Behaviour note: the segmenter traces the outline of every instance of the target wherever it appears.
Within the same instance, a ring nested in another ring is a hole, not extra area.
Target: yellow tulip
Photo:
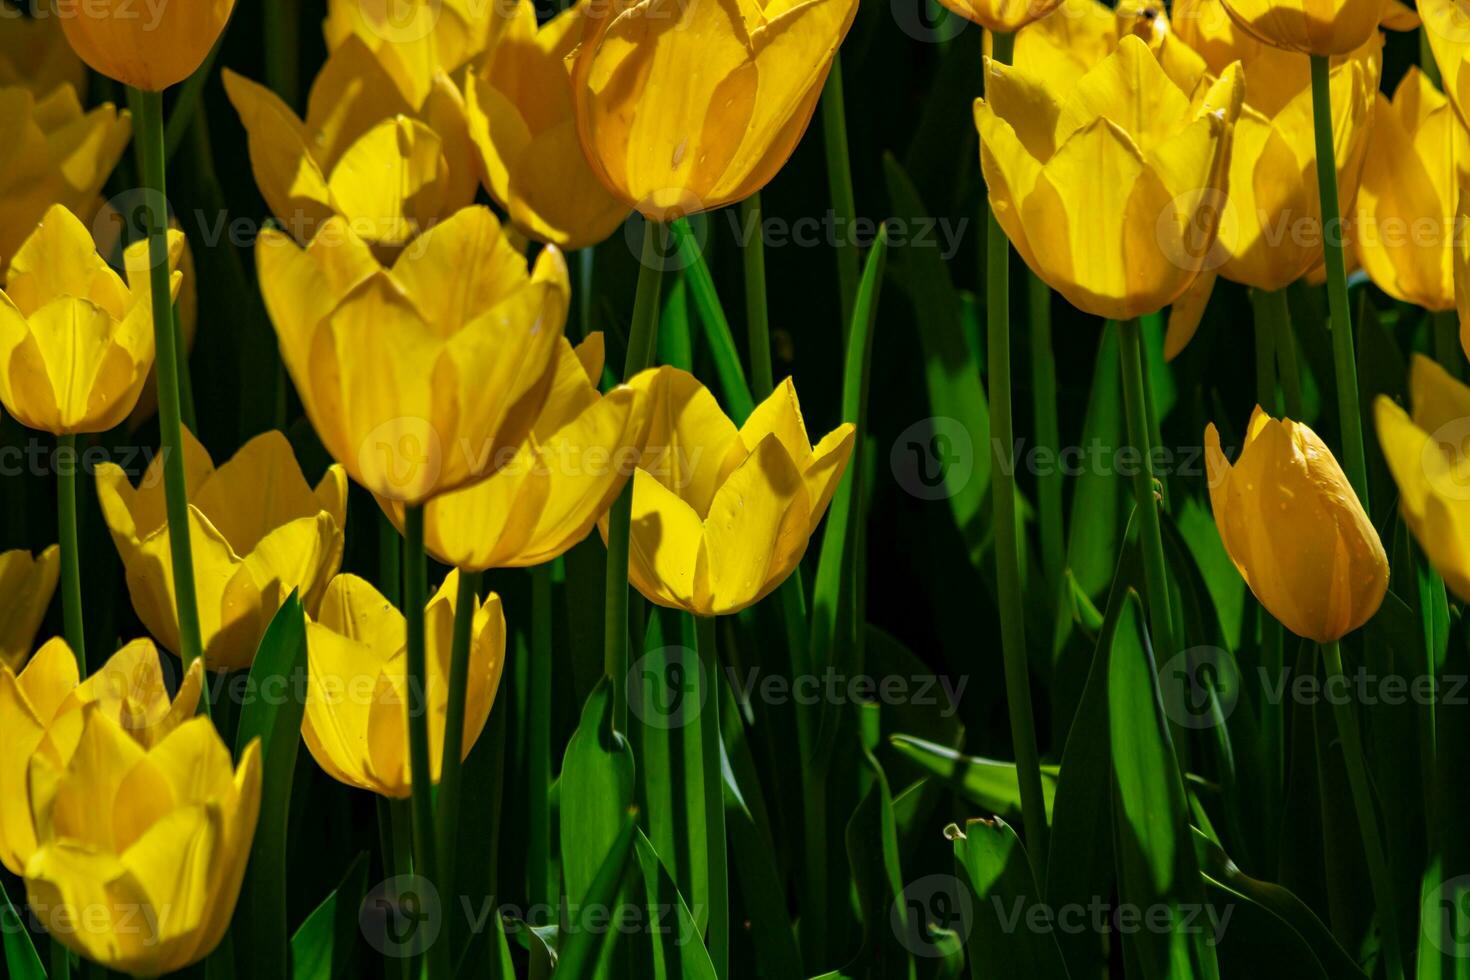
[[[1470,70],[1465,69],[1466,59],[1470,57],[1470,23],[1464,5],[1458,0],[1418,0],[1418,8],[1423,20],[1423,31],[1441,75],[1444,90],[1463,118],[1470,113]]]
[[[1470,389],[1450,376],[1440,365],[1422,356],[1414,355],[1410,377],[1412,417],[1386,396],[1379,396],[1374,405],[1379,440],[1386,461],[1400,492],[1399,511],[1428,559],[1452,592],[1463,600],[1470,601],[1470,457],[1466,450],[1470,427]]]
[[[752,605],[777,588],[798,565],[850,459],[856,430],[846,422],[811,446],[793,384],[788,378],[761,404],[739,430],[723,413],[712,394],[690,374],[668,366],[637,376],[631,383],[651,400],[652,421],[641,462],[634,476],[629,571],[629,579],[650,602],[704,616],[732,614]],[[600,523],[605,538],[606,519]]]
[[[17,671],[32,649],[32,644],[56,589],[59,575],[59,547],[53,544],[36,557],[26,550],[13,550],[0,553],[0,596],[4,596],[4,605],[0,609],[0,666]]]
[[[261,783],[260,742],[254,739],[244,750],[238,769],[208,717],[189,719],[152,747],[141,746],[104,712],[90,711],[73,754],[62,759],[44,739],[30,766],[31,805],[39,844],[23,870],[29,902],[52,937],[85,958],[116,971],[139,977],[155,977],[199,962],[217,947],[231,921],[253,841],[259,810]]]
[[[382,47],[376,54],[354,34],[347,37],[331,54],[312,85],[303,121],[271,90],[225,69],[223,76],[226,91],[247,132],[250,158],[257,185],[274,215],[301,244],[310,241],[334,214],[346,219],[357,236],[377,247],[385,260],[418,235],[472,202],[479,182],[479,163],[467,129],[464,100],[457,86],[442,72],[435,73],[423,94],[395,60],[393,47]]]
[[[984,27],[989,31],[1004,33],[1013,33],[1033,22],[1045,17],[1058,7],[1063,0],[940,0],[941,4],[954,13]]]
[[[684,2],[615,0],[611,9],[589,24],[573,61],[573,89],[581,145],[591,165],[609,191],[653,220],[664,221],[740,201],[761,189],[782,168],[807,128],[836,52],[853,21],[857,0],[793,0],[786,2],[691,0]]]
[[[139,4],[136,0],[57,0],[57,13],[71,47],[91,68],[120,82],[145,91],[159,92],[188,78],[197,70],[217,41],[231,15],[235,0],[194,0],[184,3]]]
[[[57,17],[50,14],[50,10],[38,11],[34,2],[32,6],[33,17],[15,16],[13,9],[7,9],[4,28],[0,32],[0,88],[18,85],[28,87],[37,99],[43,99],[58,89],[68,85],[74,92],[85,92],[87,84],[86,67],[70,46]]]
[[[0,273],[4,270],[53,205],[60,205],[79,214],[93,203],[128,143],[131,132],[130,115],[119,112],[109,103],[85,113],[74,89],[64,85],[41,97],[22,86],[0,87],[0,119],[6,120],[9,135],[0,145]]]
[[[65,762],[76,749],[88,714],[106,715],[145,750],[157,744],[196,713],[202,690],[203,666],[196,664],[186,673],[175,698],[170,699],[154,642],[143,638],[126,644],[89,678],[79,683],[76,656],[62,638],[47,641],[19,674],[0,664],[0,742],[6,749],[0,756],[0,863],[17,875],[23,873],[37,846],[37,828],[33,819],[27,767],[44,743],[49,753]]]
[[[257,260],[266,304],[279,338],[283,360],[322,443],[352,478],[379,497],[414,504],[491,476],[527,436],[544,403],[554,372],[555,352],[568,309],[570,284],[564,258],[554,246],[543,249],[531,272],[488,208],[471,206],[432,229],[402,253],[390,270],[382,268],[341,219],[333,219],[304,251],[280,233],[267,231],[257,242]]]
[[[650,403],[637,388],[623,385],[602,396],[594,386],[602,371],[604,356],[602,335],[595,332],[574,350],[564,338],[560,342],[553,386],[530,437],[515,450],[514,459],[486,480],[430,500],[424,507],[425,547],[439,562],[472,572],[499,567],[527,567],[553,560],[584,539],[620,492],[636,467],[649,423]],[[379,502],[396,527],[403,528],[404,506],[400,501],[384,499]]]
[[[1271,419],[1257,406],[1250,421],[1239,458],[1232,468],[1221,451],[1219,435],[1212,423],[1206,430],[1206,459],[1212,508],[1222,543],[1254,595],[1273,616],[1296,635],[1322,643],[1333,642],[1367,622],[1379,609],[1387,588],[1389,569],[1383,545],[1335,457],[1313,430],[1299,422]]]
[[[1115,50],[1121,38],[1131,35],[1146,43],[1166,73],[1180,89],[1192,90],[1206,71],[1203,58],[1178,38],[1162,5],[1145,3],[1140,0],[1122,0],[1115,9],[1093,0],[1063,0],[1057,11],[1020,30],[1016,36],[1013,63],[1026,69],[1032,76],[1044,78],[1054,90],[1064,93]],[[986,36],[988,55],[990,38]]]
[[[579,140],[566,59],[580,39],[589,2],[585,1],[558,14],[538,29],[533,0],[519,0],[514,15],[482,68],[466,84],[470,132],[480,152],[489,193],[507,211],[516,228],[528,237],[570,250],[590,246],[608,237],[624,221],[629,206],[602,187],[583,154]]]
[[[1132,35],[1122,37],[1116,50],[1064,92],[1057,92],[1046,77],[986,60],[986,98],[975,101],[975,121],[981,137],[981,160],[993,212],[1021,257],[1040,278],[1083,311],[1114,319],[1126,319],[1161,310],[1189,287],[1203,265],[1215,237],[1225,185],[1231,131],[1240,112],[1244,87],[1239,66],[1231,66],[1216,81],[1200,80],[1191,97],[1173,83],[1143,41]]]
[[[1390,101],[1379,93],[1371,138],[1366,155],[1351,234],[1359,262],[1374,283],[1394,298],[1440,312],[1455,308],[1452,266],[1458,186],[1470,163],[1470,145],[1464,125],[1446,99],[1416,67],[1409,68]]]
[[[1229,16],[1244,31],[1264,44],[1295,53],[1323,56],[1343,55],[1353,51],[1369,41],[1380,25],[1393,30],[1405,31],[1414,29],[1419,21],[1414,11],[1396,0],[1329,0],[1325,4],[1314,0],[1221,0]]]
[[[210,670],[249,668],[264,630],[291,592],[297,589],[308,610],[314,609],[341,560],[346,512],[346,478],[340,467],[330,467],[314,491],[305,481],[284,435],[270,431],[252,439],[229,461],[217,469],[208,453],[185,428],[183,450],[193,562],[205,659]],[[179,642],[161,455],[154,458],[136,489],[122,468],[107,462],[97,468],[98,501],[125,569],[128,588],[139,619],[164,646],[177,653]]]
[[[410,691],[407,676],[405,618],[369,582],[351,575],[338,575],[330,585],[318,616],[307,624],[308,692],[302,732],[306,745],[322,769],[342,783],[401,800],[411,795],[407,710],[427,710],[431,780],[439,780],[446,721],[450,660],[458,574],[452,570],[426,608],[426,691]],[[462,749],[466,757],[483,729],[498,688],[504,662],[506,632],[500,599],[493,593],[474,611]]]
[[[91,233],[74,215],[59,205],[52,207],[10,263],[4,292],[0,294],[0,403],[24,425],[60,435],[104,431],[120,423],[132,410],[152,366],[154,351],[147,242],[136,243],[126,251],[127,284],[97,255]],[[170,232],[170,264],[176,267],[182,254],[183,236]],[[176,296],[182,275],[175,271],[170,282]]]
[[[437,0],[405,3],[401,0],[328,0],[328,14],[322,26],[328,50],[335,51],[353,37],[368,46],[405,83],[404,92],[417,94],[416,103],[426,96],[438,72],[452,75],[490,50],[506,21],[499,4],[485,0]]]

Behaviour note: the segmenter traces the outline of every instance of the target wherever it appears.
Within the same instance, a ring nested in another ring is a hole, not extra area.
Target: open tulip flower
[[[86,92],[87,76],[85,65],[70,47],[57,16],[33,17],[7,17],[4,30],[0,32],[0,88],[25,85],[39,99],[43,99],[62,87],[70,87],[74,93]]]
[[[1193,89],[1206,70],[1202,56],[1180,41],[1162,5],[1122,0],[1115,9],[1094,0],[1064,0],[1055,13],[1034,22],[1016,33],[1013,64],[1024,66],[1029,74],[1045,79],[1058,92],[1066,92],[1087,73],[1115,51],[1121,38],[1132,35],[1146,44],[1175,84],[1188,92]]]
[[[837,50],[856,15],[857,0],[750,0],[616,0],[611,11],[590,22],[574,57],[573,88],[580,139],[586,158],[609,191],[652,220],[664,221],[740,201],[760,190],[784,165],[807,128]]]
[[[571,250],[596,244],[617,229],[628,213],[628,205],[603,187],[593,172],[579,144],[567,59],[581,37],[589,5],[586,0],[558,14],[538,29],[533,0],[521,0],[483,67],[466,82],[470,132],[481,154],[488,192],[508,213],[515,227],[530,238]]]
[[[266,231],[257,242],[257,260],[266,304],[275,326],[285,364],[322,443],[353,479],[378,496],[413,505],[493,475],[528,436],[552,385],[556,349],[568,310],[570,286],[565,260],[555,247],[543,248],[532,271],[488,208],[467,208],[429,231],[400,255],[391,269],[382,268],[341,219],[333,219],[304,251],[279,232]]]
[[[227,70],[223,73],[225,88],[248,134],[250,160],[260,192],[279,221],[303,244],[311,240],[334,214],[346,218],[354,233],[375,246],[385,260],[419,234],[472,202],[479,180],[479,164],[468,134],[462,93],[443,71],[435,72],[421,94],[416,77],[389,46],[373,50],[355,34],[348,34],[332,53],[311,87],[305,120],[300,119],[270,89]]]
[[[439,0],[407,4],[399,0],[328,0],[328,14],[322,26],[328,50],[335,51],[352,38],[361,41],[391,68],[396,79],[407,82],[402,89],[416,105],[427,97],[440,72],[453,77],[465,66],[479,59],[493,44],[506,22],[501,4],[479,0]]]
[[[427,676],[425,691],[411,691],[408,685],[405,618],[369,583],[353,575],[339,575],[329,586],[318,617],[307,624],[309,678],[307,700],[302,732],[306,745],[322,769],[340,782],[398,800],[411,795],[407,710],[426,711],[432,780],[438,782],[443,753],[453,629],[459,571],[452,570],[425,610]],[[462,752],[467,756],[487,722],[504,664],[506,632],[500,599],[493,592],[473,613]]]
[[[17,875],[23,874],[38,844],[28,769],[32,757],[43,747],[48,757],[64,766],[79,745],[87,716],[94,713],[106,716],[145,751],[154,746],[195,715],[202,689],[203,669],[197,663],[186,673],[175,697],[170,698],[157,649],[151,640],[139,639],[122,646],[95,674],[80,682],[76,657],[64,640],[55,638],[45,643],[19,674],[0,664],[0,740],[7,749],[0,757],[0,863]]]
[[[424,507],[426,549],[440,562],[468,571],[531,566],[553,560],[584,539],[620,492],[635,469],[649,424],[650,400],[636,382],[601,395],[594,384],[602,372],[604,356],[602,333],[593,333],[574,350],[564,338],[560,342],[551,392],[530,436],[515,452],[514,458],[492,476],[466,488],[433,498]],[[400,531],[404,521],[404,505],[395,499],[379,501]]]
[[[1396,0],[1272,0],[1221,0],[1230,16],[1241,29],[1265,44],[1292,52],[1320,56],[1342,55],[1353,51],[1369,41],[1380,25],[1396,30],[1411,30],[1420,23],[1415,12]]]
[[[1257,599],[1277,620],[1296,635],[1322,643],[1333,642],[1367,622],[1378,611],[1387,589],[1389,566],[1379,537],[1331,450],[1310,428],[1299,422],[1272,419],[1257,406],[1249,422],[1240,456],[1232,467],[1225,457],[1213,423],[1205,433],[1210,498],[1216,524],[1227,553]]]
[[[63,10],[58,15],[72,48],[92,69],[125,84],[144,91],[159,92],[186,79],[197,70],[216,43],[231,15],[236,0],[194,0],[184,3],[166,3],[140,10],[135,0],[80,0],[62,3]]]
[[[260,741],[249,743],[237,767],[208,717],[187,720],[151,748],[141,745],[104,711],[88,710],[75,752],[62,758],[45,739],[29,766],[30,804],[37,831],[37,848],[23,870],[28,899],[54,940],[108,969],[141,977],[156,977],[198,963],[218,946],[232,919],[258,820],[261,786]]]
[[[1216,235],[1226,179],[1230,136],[1243,101],[1244,87],[1238,64],[1230,67],[1216,80],[1201,80],[1190,97],[1172,81],[1144,42],[1131,34],[1122,38],[1116,50],[1066,91],[1055,91],[1044,77],[986,60],[986,97],[975,102],[975,121],[981,137],[981,160],[993,213],[1021,257],[1040,278],[1084,312],[1124,320],[1162,309],[1189,287],[1204,264]]]
[[[846,422],[812,445],[807,434],[794,385],[787,378],[737,430],[710,393],[693,375],[666,365],[635,377],[633,386],[646,392],[652,403],[652,420],[641,462],[634,478],[628,579],[650,602],[707,617],[735,613],[759,601],[780,585],[797,566],[850,460],[855,436],[854,426]]]
[[[18,670],[32,649],[32,644],[56,589],[59,574],[60,554],[58,546],[53,545],[36,556],[25,550],[11,550],[0,553],[0,594],[6,598],[0,610],[0,665],[13,671]]]
[[[127,283],[97,254],[91,233],[70,211],[54,205],[10,263],[4,293],[0,295],[0,403],[25,426],[59,435],[104,431],[118,424],[132,411],[152,367],[154,344],[147,242],[136,243],[126,251]],[[183,248],[182,234],[170,233],[170,265],[177,267]],[[170,282],[176,297],[181,281],[181,273],[174,271]]]
[[[346,513],[347,482],[341,467],[331,466],[315,489],[306,482],[284,435],[271,431],[250,440],[232,459],[216,469],[208,453],[185,428],[183,447],[194,567],[205,659],[210,670],[230,670],[250,667],[263,632],[292,590],[298,590],[307,609],[314,609],[341,560]],[[156,456],[136,489],[122,468],[107,462],[96,468],[99,505],[125,568],[129,591],[140,620],[170,651],[180,651],[161,456]]]

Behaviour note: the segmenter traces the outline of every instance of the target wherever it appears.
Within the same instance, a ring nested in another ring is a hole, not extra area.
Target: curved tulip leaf
[[[791,927],[786,890],[774,862],[774,846],[769,838],[757,825],[746,805],[731,769],[727,767],[723,770],[726,822],[734,859],[732,863],[750,922],[758,959],[765,975],[775,980],[801,980],[801,954]]]
[[[0,933],[3,937],[4,953],[8,976],[14,980],[46,980],[47,975],[21,916],[11,903],[2,883],[0,881]]]
[[[742,424],[754,410],[755,404],[733,336],[698,239],[686,217],[672,223],[671,227],[679,258],[685,267],[684,277],[704,328],[704,338],[709,345],[717,376],[731,419],[738,425]]]
[[[648,930],[649,943],[646,949],[635,949],[633,956],[640,965],[636,975],[654,980],[715,980],[716,974],[710,955],[700,940],[701,930],[689,908],[647,837],[638,830],[634,842],[639,879],[638,906],[649,911]]]
[[[368,860],[366,852],[360,852],[349,867],[341,882],[306,919],[291,938],[292,976],[295,980],[333,980],[343,975],[350,963],[359,931],[358,911],[367,889]]]
[[[657,363],[670,365],[692,373],[694,369],[689,304],[689,289],[686,277],[681,275],[672,277],[668,284],[668,292],[663,307],[657,338]]]
[[[590,893],[622,836],[627,813],[634,802],[634,761],[625,737],[613,728],[612,688],[605,677],[596,687],[583,709],[580,724],[568,744],[559,781],[561,854],[567,904],[574,909],[591,902]]]
[[[964,872],[977,900],[973,913],[973,928],[967,943],[972,976],[977,980],[989,977],[1068,977],[1054,931],[1017,927],[1041,899],[1025,849],[1014,831],[1003,819],[968,821],[963,831],[952,825],[948,830],[957,864]]]
[[[862,950],[847,969],[861,968],[891,976],[912,976],[911,952],[916,943],[931,944],[927,910],[915,910],[907,904],[892,796],[886,774],[865,745],[859,765],[865,764],[870,784],[846,826],[845,841],[863,931]],[[863,714],[858,727],[876,734],[878,706],[869,704],[859,709]]]
[[[966,755],[952,748],[905,734],[890,736],[892,747],[925,770],[945,781],[963,799],[990,812],[1020,819],[1020,802],[1015,763]],[[1054,766],[1042,766],[1043,798],[1051,814],[1058,780],[1058,769]]]
[[[582,893],[579,901],[568,903],[575,912],[572,927],[560,945],[554,976],[560,980],[591,980],[596,975],[604,946],[612,942],[617,931],[606,927],[605,915],[614,905],[634,854],[634,844],[638,834],[636,809],[630,808],[624,813],[602,860]],[[599,691],[606,691],[606,683],[599,685]]]

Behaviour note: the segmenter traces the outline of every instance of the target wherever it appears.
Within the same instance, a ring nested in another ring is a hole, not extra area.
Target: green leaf
[[[751,925],[752,935],[763,976],[776,980],[800,980],[801,953],[792,930],[786,890],[775,864],[774,845],[752,817],[731,770],[727,767],[723,772],[726,820],[736,878]]]
[[[653,846],[640,830],[636,836],[634,844],[639,872],[640,904],[650,916],[642,932],[648,936],[648,949],[635,951],[639,959],[647,953],[646,970],[639,970],[639,976],[654,980],[715,980],[715,970],[708,952],[700,939],[701,930],[679,890],[668,874]]]
[[[1212,514],[1197,496],[1188,496],[1175,504],[1175,521],[1179,533],[1198,566],[1222,629],[1226,647],[1234,652],[1240,648],[1244,612],[1246,605],[1246,584],[1225,550]]]
[[[927,771],[945,781],[964,799],[991,812],[1019,819],[1021,807],[1015,763],[967,755],[949,747],[904,734],[890,737],[893,748]],[[1042,766],[1043,797],[1050,814],[1057,785],[1057,767]]]
[[[892,796],[885,773],[866,749],[861,758],[868,766],[871,783],[846,826],[845,840],[858,910],[863,926],[862,950],[848,968],[875,977],[914,977],[911,954],[916,943],[930,943],[924,924],[910,918],[911,909],[902,900],[904,885]],[[863,710],[878,711],[876,705]]]
[[[704,338],[709,346],[723,398],[722,402],[737,425],[741,425],[754,409],[754,402],[734,338],[697,238],[686,219],[679,219],[670,226],[679,250],[679,255],[685,266],[684,279],[704,327]]]
[[[304,611],[298,595],[294,591],[274,616],[262,639],[249,674],[248,697],[240,716],[236,744],[237,759],[253,741],[259,740],[262,770],[260,811],[249,865],[234,924],[237,955],[252,975],[286,975],[290,960],[287,903],[288,818],[305,701],[307,661]]]
[[[629,808],[623,815],[595,871],[580,893],[580,900],[569,902],[568,908],[573,911],[573,923],[561,940],[554,976],[561,980],[593,980],[605,946],[615,937],[616,931],[608,927],[606,917],[617,901],[620,889],[634,851],[634,842],[638,835],[637,810]],[[602,700],[606,701],[606,683],[599,685]],[[595,691],[594,700],[600,695]]]
[[[605,678],[597,686],[584,707],[579,725],[568,744],[559,781],[561,855],[568,907],[576,908],[590,902],[591,889],[625,831],[624,825],[634,800],[634,760],[625,738],[613,728],[612,687]]]
[[[358,912],[367,888],[368,861],[366,852],[361,852],[349,867],[341,882],[306,919],[296,931],[291,940],[293,980],[334,980],[344,974],[352,958],[360,928]]]
[[[7,976],[13,980],[45,980],[47,975],[22,917],[12,904],[4,888],[3,881],[0,881],[0,934],[3,938]]]
[[[1027,854],[1014,830],[1003,819],[967,821],[963,831],[953,825],[948,829],[957,865],[964,870],[976,898],[972,931],[967,943],[973,980],[984,980],[991,977],[1035,977],[1062,978],[1069,976],[1053,931],[1033,929],[1022,925],[1028,912],[1038,905],[1040,897]]]

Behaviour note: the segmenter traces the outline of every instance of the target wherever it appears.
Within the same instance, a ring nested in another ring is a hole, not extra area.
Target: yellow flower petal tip
[[[304,478],[284,434],[269,431],[247,442],[233,458],[217,469],[207,452],[185,428],[183,450],[194,570],[206,664],[214,671],[249,668],[266,626],[292,591],[297,589],[308,610],[314,610],[341,561],[346,515],[346,474],[333,465],[314,488]],[[99,505],[125,569],[128,588],[139,618],[167,649],[178,652],[178,633],[161,456],[156,456],[135,488],[122,468],[106,463],[96,469]]]
[[[807,434],[794,386],[789,379],[780,384],[739,429],[722,412],[712,394],[691,375],[674,367],[662,367],[636,376],[630,387],[646,392],[651,401],[652,421],[634,483],[629,579],[649,601],[702,616],[727,615],[750,606],[779,586],[798,565],[851,457],[855,428],[844,423],[813,446]]]
[[[56,590],[60,566],[59,546],[53,545],[36,555],[24,550],[13,550],[0,553],[0,594],[5,597],[4,607],[0,607],[0,666],[17,672],[30,654],[35,637]]]
[[[761,189],[783,167],[809,123],[836,52],[857,14],[857,0],[800,0],[790,3],[698,0],[682,3],[617,0],[590,21],[571,57],[574,104],[580,143],[590,165],[609,192],[653,220],[664,221],[740,201]]]
[[[338,781],[391,798],[407,798],[412,790],[405,699],[427,713],[432,778],[437,782],[442,762],[449,667],[459,571],[452,571],[425,607],[427,674],[425,692],[408,690],[405,618],[369,582],[351,575],[339,575],[330,583],[318,616],[307,624],[309,674],[307,700],[302,732],[306,745],[322,769]],[[506,627],[499,597],[492,593],[482,604],[477,600],[472,622],[463,750],[467,756],[483,729],[498,689],[504,663]]]
[[[188,78],[201,65],[223,31],[235,5],[235,0],[193,0],[187,3],[137,4],[129,0],[88,0],[84,2],[61,2],[57,16],[73,49],[93,69],[121,83],[147,91],[161,91]]]
[[[282,356],[307,413],[326,448],[352,478],[380,498],[412,505],[487,478],[509,463],[534,426],[551,389],[570,296],[569,274],[560,251],[548,245],[530,270],[489,209],[477,206],[462,210],[421,236],[388,268],[381,267],[343,219],[333,218],[304,251],[280,233],[261,235],[256,253],[266,304],[280,341]]]
[[[1335,457],[1314,431],[1300,422],[1271,419],[1258,407],[1252,415],[1238,459],[1233,465],[1226,460],[1215,425],[1209,425],[1204,436],[1212,511],[1225,549],[1257,599],[1280,622],[1296,635],[1322,643],[1335,641],[1368,621],[1377,612],[1387,590],[1389,567],[1384,547]]]

